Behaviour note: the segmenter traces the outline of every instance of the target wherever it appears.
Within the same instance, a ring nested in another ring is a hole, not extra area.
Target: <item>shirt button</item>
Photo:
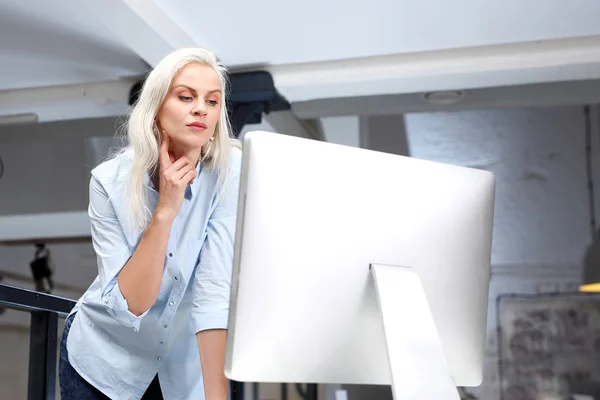
[[[169,253],[169,257],[173,257],[173,253]]]
[[[135,326],[133,329],[136,333],[138,330]]]
[[[157,357],[158,362],[159,361],[162,361],[162,357],[158,356],[160,357]]]
[[[164,345],[164,341],[161,341],[160,344],[163,345]]]
[[[176,280],[178,280],[178,277],[176,276],[173,278]]]
[[[173,306],[174,305],[174,301],[170,301],[169,304],[169,305]]]
[[[164,328],[168,328],[168,324],[166,324],[165,323]]]

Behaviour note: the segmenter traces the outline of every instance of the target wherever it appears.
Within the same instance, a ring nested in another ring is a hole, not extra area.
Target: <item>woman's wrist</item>
[[[170,226],[174,220],[177,214],[167,209],[163,208],[157,208],[154,213],[153,216],[152,220],[152,224],[158,224],[160,225],[167,224]]]

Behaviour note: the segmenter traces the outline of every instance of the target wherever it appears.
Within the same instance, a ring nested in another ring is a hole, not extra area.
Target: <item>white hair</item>
[[[141,231],[145,230],[149,223],[152,215],[147,205],[146,191],[144,187],[146,173],[151,175],[158,170],[160,133],[156,124],[158,112],[171,87],[173,80],[179,71],[188,64],[195,63],[210,66],[217,72],[221,84],[222,98],[220,109],[220,117],[215,129],[214,140],[209,142],[203,147],[201,161],[204,166],[218,170],[219,184],[222,187],[226,181],[229,170],[230,152],[232,147],[242,148],[240,142],[231,137],[231,126],[226,108],[228,83],[226,69],[210,51],[200,48],[184,48],[175,51],[164,57],[148,75],[141,89],[138,99],[132,109],[126,124],[127,145],[121,149],[119,153],[131,153],[132,163],[126,185],[126,200],[131,224]]]

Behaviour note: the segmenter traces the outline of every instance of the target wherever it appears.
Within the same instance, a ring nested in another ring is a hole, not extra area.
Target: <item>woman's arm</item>
[[[230,172],[224,189],[218,199],[217,205],[209,219],[207,227],[207,235],[200,254],[200,262],[197,266],[194,278],[193,299],[191,313],[192,327],[197,339],[204,378],[204,384],[207,400],[221,400],[227,398],[228,384],[224,372],[226,340],[228,322],[234,248],[241,163],[242,155],[240,149],[232,149],[232,156]]]
[[[123,268],[118,277],[118,282],[120,290],[127,302],[129,311],[138,317],[151,307],[158,297],[160,289],[164,265],[165,255],[173,219],[170,215],[159,211],[155,213],[135,252]]]
[[[226,342],[226,330],[220,329],[200,331],[196,334],[201,361],[201,366],[203,374],[205,395],[207,400],[228,400],[228,381],[224,374],[224,365]]]
[[[168,153],[169,137],[164,134],[160,149],[159,159],[160,165],[159,192],[159,200],[151,222],[143,235],[137,248],[120,273],[118,279],[119,287],[123,296],[127,301],[129,311],[137,316],[141,315],[154,304],[160,291],[161,282],[169,237],[172,224],[180,209],[187,184],[196,177],[196,170],[186,157],[182,157],[175,162]]]

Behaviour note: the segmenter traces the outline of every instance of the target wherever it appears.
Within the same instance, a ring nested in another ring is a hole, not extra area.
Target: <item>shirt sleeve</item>
[[[101,299],[110,315],[123,324],[138,330],[143,317],[147,314],[148,310],[138,317],[128,310],[128,304],[121,291],[118,284],[118,275],[124,266],[132,255],[132,250],[128,244],[112,203],[104,187],[93,175],[90,181],[88,214],[90,219],[92,242],[97,259],[97,263],[101,292]]]
[[[213,329],[227,329],[228,321],[234,246],[240,175],[240,168],[232,168],[217,205],[209,219],[207,227],[207,235],[201,251],[199,264],[195,272],[191,316],[191,328],[194,334],[201,331]]]

